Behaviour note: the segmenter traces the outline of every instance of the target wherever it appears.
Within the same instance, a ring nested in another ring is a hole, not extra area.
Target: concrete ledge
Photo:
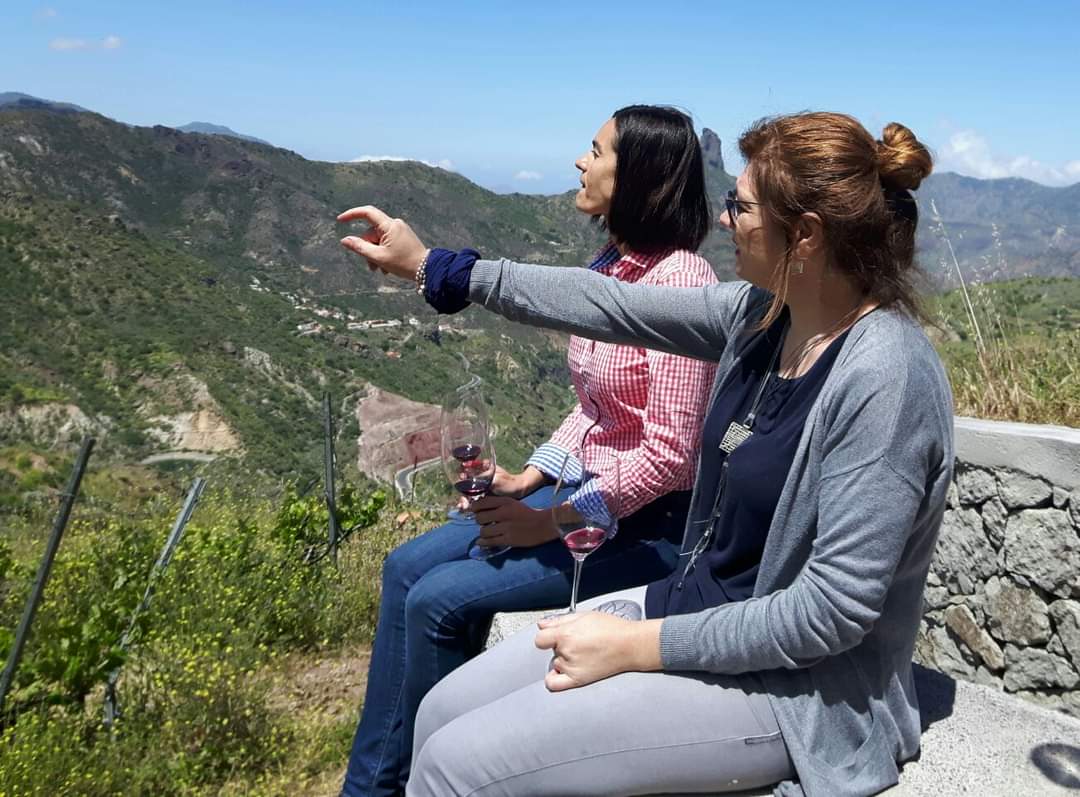
[[[923,720],[922,752],[919,759],[904,766],[899,785],[883,793],[891,797],[948,797],[965,794],[993,797],[1080,797],[1080,721],[1001,692],[971,683],[959,681],[916,664],[915,677]],[[488,643],[492,645],[550,612],[546,611],[495,615]],[[736,797],[763,797],[772,791],[740,792]]]
[[[1080,430],[1069,427],[992,421],[958,416],[955,420],[955,449],[957,458],[963,463],[981,467],[1018,470],[1043,479],[1067,491],[1080,490]]]

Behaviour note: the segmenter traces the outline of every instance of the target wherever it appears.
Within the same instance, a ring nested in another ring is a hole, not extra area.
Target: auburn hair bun
[[[881,182],[885,188],[915,190],[932,171],[933,161],[929,151],[906,126],[894,122],[887,124],[883,131],[882,138],[877,143],[877,164]]]

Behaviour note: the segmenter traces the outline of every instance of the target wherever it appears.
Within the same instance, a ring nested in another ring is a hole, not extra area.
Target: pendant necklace
[[[717,515],[726,484],[728,467],[731,453],[753,436],[753,429],[763,397],[777,364],[786,338],[787,328],[786,324],[761,382],[750,409],[742,423],[732,419],[719,445],[719,449],[726,455],[721,467],[721,471],[711,512],[708,521],[709,525],[689,555],[689,560],[677,585],[677,589],[681,590],[686,578],[692,571],[698,558],[709,547],[718,519]]]
[[[786,335],[786,327],[770,361],[748,414],[742,423],[732,420],[725,433],[719,446],[720,450],[729,455],[753,435],[753,428],[759,407],[767,386],[776,366]]]

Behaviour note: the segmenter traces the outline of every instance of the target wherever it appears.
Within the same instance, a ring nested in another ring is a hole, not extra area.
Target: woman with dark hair
[[[741,281],[686,290],[621,284],[582,273],[564,280],[550,268],[478,259],[466,279],[469,299],[513,319],[583,335],[718,361],[718,373],[703,431],[702,452],[679,567],[667,578],[590,601],[593,608],[615,597],[637,604],[644,616],[638,622],[595,611],[544,620],[456,670],[427,695],[417,718],[410,795],[603,795],[736,791],[779,783],[777,794],[839,797],[875,794],[898,781],[898,766],[918,753],[921,726],[911,664],[925,581],[945,505],[953,464],[951,394],[942,366],[921,328],[912,278],[917,209],[911,192],[931,170],[931,158],[909,129],[891,123],[877,142],[856,120],[840,114],[808,113],[762,120],[739,141],[748,165],[725,202]],[[342,241],[380,269],[411,278],[427,252],[408,228],[370,207],[349,213],[374,225],[367,237]]]
[[[613,454],[621,462],[618,483],[618,533],[587,558],[581,583],[582,594],[593,595],[658,579],[672,571],[687,513],[704,407],[716,365],[680,356],[572,337],[568,359],[578,402],[549,441],[537,448],[521,473],[497,472],[491,496],[471,505],[478,523],[448,523],[393,550],[384,564],[380,612],[362,715],[354,741],[342,794],[366,795],[398,793],[408,774],[415,712],[423,696],[441,678],[479,652],[482,633],[495,612],[566,606],[573,561],[560,541],[552,516],[553,484],[566,462],[566,473],[580,473],[582,465],[567,454],[579,448],[604,453],[594,477],[558,495],[560,521],[606,518],[610,484],[602,460]],[[611,240],[594,258],[589,271],[621,282],[698,288],[717,281],[707,261],[695,254],[711,226],[700,146],[689,117],[670,108],[633,105],[618,111],[599,130],[589,151],[576,162],[582,185],[575,198],[578,211],[603,219]],[[422,293],[442,313],[463,308],[456,277],[470,254],[435,250],[427,254]],[[511,548],[486,560],[471,559],[467,552],[478,533],[480,546]]]

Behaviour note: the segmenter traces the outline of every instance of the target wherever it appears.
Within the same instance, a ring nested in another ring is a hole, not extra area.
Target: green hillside
[[[495,420],[520,430],[519,440],[505,442],[507,460],[520,459],[529,444],[550,430],[568,403],[562,346],[540,333],[489,319],[488,334],[470,337],[448,332],[435,340],[409,327],[363,333],[297,337],[296,325],[311,319],[276,293],[255,291],[232,280],[205,280],[215,265],[165,240],[155,240],[73,202],[59,203],[11,193],[0,195],[0,302],[11,311],[0,315],[0,410],[39,403],[72,403],[100,421],[105,433],[101,454],[131,460],[160,449],[148,436],[149,418],[189,408],[191,378],[204,384],[239,437],[250,465],[271,473],[318,472],[322,448],[319,400],[324,389],[340,399],[369,382],[420,401],[437,402],[446,391],[464,380],[457,352],[466,352],[474,370],[489,382]],[[269,355],[269,364],[254,365],[242,355],[246,347]],[[355,422],[339,419],[346,442],[356,436]],[[511,380],[506,373],[507,357],[522,367]],[[497,348],[484,345],[487,335],[504,335]],[[435,315],[427,310],[423,322],[430,327]],[[400,360],[386,356],[388,350],[397,350]],[[341,459],[352,458],[348,443]],[[342,336],[355,347],[342,347]]]
[[[335,224],[337,212],[359,203],[375,203],[406,219],[432,244],[475,247],[487,254],[559,265],[580,265],[603,240],[602,229],[574,209],[572,193],[552,197],[494,194],[451,172],[411,162],[321,163],[269,145],[215,135],[186,134],[168,127],[134,128],[92,113],[12,108],[0,111],[0,275],[5,306],[19,309],[0,320],[0,431],[13,443],[49,445],[56,440],[57,419],[46,422],[33,413],[73,405],[104,440],[99,455],[129,461],[167,449],[161,419],[210,407],[235,437],[247,463],[277,475],[318,469],[321,447],[319,401],[324,390],[345,398],[369,384],[419,402],[436,403],[451,387],[466,380],[458,354],[466,354],[472,369],[487,381],[496,424],[515,433],[503,438],[499,455],[512,466],[552,427],[570,403],[562,338],[516,326],[472,309],[441,323],[408,286],[371,274],[339,246],[339,237],[354,229]],[[341,462],[353,461],[358,433],[350,406],[341,405]],[[722,230],[709,238],[705,253],[723,274],[731,262],[731,243]],[[719,163],[709,181],[713,188],[731,183]],[[359,322],[389,321],[395,328],[357,329]],[[321,326],[308,337],[297,334],[301,324]]]

